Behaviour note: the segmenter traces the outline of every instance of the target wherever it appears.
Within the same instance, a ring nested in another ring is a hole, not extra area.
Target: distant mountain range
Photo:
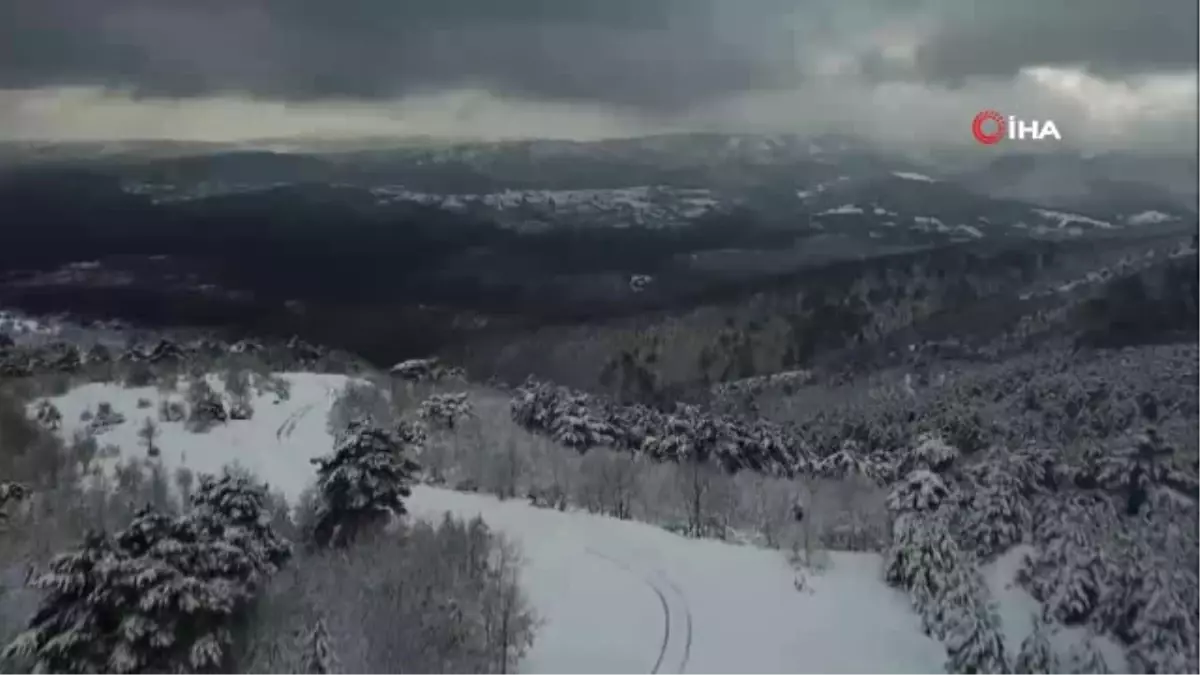
[[[901,259],[922,270],[933,259],[947,261],[943,275],[961,273],[979,260],[1088,256],[1088,249],[1141,250],[1143,241],[1163,239],[1171,247],[1197,230],[1195,158],[1051,154],[998,156],[981,149],[915,159],[889,152],[857,138],[692,134],[587,142],[543,141],[444,144],[426,140],[343,145],[117,143],[94,145],[0,144],[0,300],[59,309],[80,304],[80,287],[88,288],[87,302],[114,315],[128,306],[142,319],[253,322],[323,331],[352,321],[386,359],[412,354],[394,345],[415,338],[414,350],[427,350],[464,331],[628,315],[711,302],[734,307],[764,287],[827,286],[825,267],[841,265],[846,278],[857,278],[857,265]],[[996,282],[1014,294],[1030,290],[1002,279],[1026,273],[1022,264],[997,264]],[[804,365],[799,356],[773,365]],[[934,285],[955,285],[935,275]]]
[[[263,141],[257,150],[210,145],[144,144],[58,147],[8,145],[0,154],[16,165],[82,166],[117,178],[125,190],[160,203],[284,193],[322,189],[322,199],[342,200],[382,211],[415,203],[483,219],[516,231],[538,231],[556,227],[673,228],[731,218],[795,232],[799,237],[850,238],[871,248],[935,244],[989,238],[1075,238],[1091,234],[1110,235],[1127,228],[1190,226],[1195,221],[1197,175],[1195,158],[1061,155],[1004,155],[989,161],[915,161],[882,151],[855,138],[691,134],[590,142],[534,141],[440,145],[422,143],[350,150],[326,147],[306,151]]]

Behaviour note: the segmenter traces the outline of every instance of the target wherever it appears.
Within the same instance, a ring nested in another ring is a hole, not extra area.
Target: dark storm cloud
[[[726,92],[767,85],[775,66],[758,43],[752,50],[721,40],[709,0],[194,0],[5,0],[15,4],[15,20],[0,28],[0,43],[9,45],[9,56],[0,61],[0,87],[33,87],[58,84],[95,84],[130,87],[143,93],[185,96],[233,90],[271,98],[310,99],[333,97],[382,98],[459,86],[479,86],[514,95],[548,99],[595,100],[653,108],[683,106]]]
[[[1082,67],[1093,74],[1112,79],[1145,73],[1195,70],[1197,66],[1197,39],[1198,0],[1052,0],[1044,2],[1025,0],[978,2],[948,0],[928,5],[937,26],[931,41],[918,52],[918,71],[933,81],[956,83],[970,76],[1009,77],[1028,65]]]
[[[184,97],[231,93],[286,100],[341,98],[386,99],[459,87],[483,87],[506,97],[607,103],[660,112],[678,111],[745,91],[795,88],[808,64],[796,60],[853,44],[867,81],[920,78],[951,84],[973,75],[1008,77],[1027,65],[1085,65],[1095,73],[1116,75],[1196,66],[1196,0],[979,0],[0,0],[5,7],[0,29],[0,88],[33,88],[60,85],[100,85],[133,90],[134,94]],[[859,44],[864,34],[906,19],[924,26],[924,40],[914,68],[883,58],[881,45]]]

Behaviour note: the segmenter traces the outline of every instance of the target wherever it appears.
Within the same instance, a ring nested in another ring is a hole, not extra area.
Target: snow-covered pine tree
[[[963,611],[956,613],[953,621],[948,621],[946,634],[944,639],[949,657],[946,665],[948,672],[965,674],[1002,673],[1010,672],[998,616],[990,605],[976,597],[974,602],[962,607]]]
[[[325,675],[338,672],[338,665],[336,656],[331,647],[329,635],[323,618],[318,616],[312,628],[305,637],[302,649],[302,657],[299,672],[308,675]]]
[[[99,533],[89,533],[77,550],[55,556],[43,573],[33,579],[32,585],[44,592],[38,611],[31,619],[27,629],[3,650],[0,658],[29,666],[29,672],[88,673],[109,672],[109,658],[114,646],[113,630],[121,621],[106,592],[111,588],[111,579],[122,555],[109,538]]]
[[[197,488],[191,499],[191,515],[199,520],[213,539],[224,541],[245,551],[251,562],[251,575],[242,581],[258,588],[265,578],[277,572],[291,556],[291,545],[277,533],[272,525],[272,513],[268,507],[269,501],[267,486],[256,482],[248,475],[235,473],[225,470],[220,476],[202,475]]]
[[[111,629],[114,643],[105,672],[227,672],[233,637],[229,629],[230,620],[252,599],[252,587],[244,581],[254,576],[254,564],[245,550],[228,542],[212,539],[199,519],[188,516],[175,518],[145,509],[115,539],[124,555],[117,560],[110,584],[99,592],[119,620]]]
[[[1141,583],[1129,584],[1122,607],[1126,625],[1118,625],[1117,632],[1124,638],[1131,641],[1127,654],[1131,671],[1137,673],[1178,673],[1195,671],[1197,666],[1196,651],[1196,617],[1188,609],[1180,596],[1188,586],[1194,595],[1195,587],[1182,579],[1183,573],[1177,570],[1168,571],[1158,566],[1142,570]]]
[[[1032,631],[1022,642],[1018,653],[1013,664],[1013,672],[1022,675],[1037,675],[1052,674],[1062,672],[1056,656],[1049,642],[1048,628],[1039,616],[1034,614],[1032,625]]]
[[[420,466],[408,456],[408,449],[400,436],[394,431],[378,428],[368,421],[359,420],[351,423],[330,455],[312,460],[317,467],[317,489],[321,497],[317,507],[313,537],[318,546],[344,546],[368,529],[386,525],[391,515],[405,515],[404,499],[411,495],[410,485]]]
[[[905,459],[905,470],[909,472],[919,469],[925,469],[938,473],[946,471],[960,455],[959,450],[947,443],[939,433],[926,432],[919,435],[914,445],[910,450]]]
[[[1084,641],[1072,646],[1067,656],[1062,672],[1080,675],[1106,675],[1112,672],[1102,653],[1096,647],[1092,639],[1088,637]]]
[[[860,476],[873,479],[873,472],[867,461],[860,453],[858,446],[854,441],[846,439],[837,451],[820,460],[814,468],[818,476],[838,480]]]
[[[893,528],[894,539],[886,558],[885,579],[892,585],[908,590],[915,605],[921,608],[931,606],[954,582],[953,575],[959,572],[961,553],[944,519],[921,513],[906,513],[898,516]]]
[[[1155,485],[1163,483],[1170,470],[1169,459],[1175,449],[1166,444],[1152,427],[1135,437],[1130,447],[1115,455],[1104,458],[1099,464],[1096,479],[1101,486],[1122,492],[1126,498],[1126,516],[1136,516],[1148,498],[1148,491]]]
[[[418,415],[419,419],[435,428],[452,430],[461,422],[473,416],[473,409],[465,391],[458,393],[434,394],[420,404]]]
[[[552,437],[557,441],[568,447],[583,451],[599,446],[613,446],[616,436],[608,423],[592,413],[588,405],[588,398],[582,394],[576,394],[565,398],[559,401],[553,412],[549,430]]]
[[[962,539],[964,546],[970,548],[977,557],[983,559],[1002,553],[1012,546],[1021,542],[1031,523],[1029,500],[1023,495],[1020,480],[1002,468],[993,467],[975,481],[975,489],[971,491],[959,513],[957,532]]]
[[[1038,492],[1053,492],[1066,482],[1068,472],[1061,459],[1055,451],[1042,447],[1025,447],[1015,451],[1005,460],[1007,471],[1017,479],[1023,494],[1028,495]]]
[[[915,512],[933,512],[950,496],[950,488],[940,476],[929,469],[922,468],[911,471],[903,480],[894,486],[887,499],[888,509],[896,513]]]

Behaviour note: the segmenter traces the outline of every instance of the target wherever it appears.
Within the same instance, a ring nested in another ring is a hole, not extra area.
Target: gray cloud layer
[[[1053,0],[1039,3],[1017,2],[948,2],[943,9],[941,25],[931,41],[918,55],[919,66],[928,77],[953,81],[974,75],[1009,76],[1030,65],[1082,66],[1095,75],[1120,77],[1147,72],[1193,70],[1197,67],[1197,37],[1198,3],[1194,0],[1150,0],[1144,3],[1127,0]]]
[[[656,111],[680,110],[746,91],[792,87],[808,73],[814,53],[848,44],[903,20],[924,32],[913,63],[897,67],[882,56],[880,45],[864,45],[855,56],[859,72],[875,79],[914,78],[955,85],[973,76],[1009,77],[1028,65],[1082,66],[1102,76],[1120,77],[1149,72],[1197,68],[1197,0],[987,0],[303,0],[3,0],[11,20],[0,23],[0,40],[9,54],[0,58],[0,89],[87,84],[128,88],[142,94],[181,97],[238,92],[260,97],[296,100],[340,98],[390,99],[432,90],[472,87],[539,100],[590,101]]]

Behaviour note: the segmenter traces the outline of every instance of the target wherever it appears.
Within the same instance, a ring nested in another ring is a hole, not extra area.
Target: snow
[[[526,672],[651,672],[663,652],[659,672],[943,672],[944,648],[923,634],[906,598],[882,583],[879,555],[833,553],[827,570],[807,577],[811,592],[793,588],[794,572],[779,552],[718,542],[683,538],[650,525],[578,513],[539,509],[518,501],[503,502],[491,497],[417,486],[408,505],[412,513],[431,518],[448,511],[462,518],[482,515],[489,524],[520,544],[527,562],[523,582],[544,624],[522,670]]]
[[[879,555],[866,553],[831,553],[825,570],[807,573],[807,589],[795,590],[795,572],[780,552],[707,540],[686,539],[654,526],[579,513],[537,509],[521,501],[502,502],[492,497],[417,486],[407,506],[416,517],[435,518],[448,511],[461,517],[479,516],[520,545],[526,564],[521,581],[543,623],[521,670],[528,672],[685,672],[943,672],[944,646],[924,635],[906,597],[882,583]],[[293,501],[314,477],[310,458],[328,453],[334,445],[325,421],[333,397],[350,379],[343,376],[285,372],[292,389],[289,400],[275,403],[272,395],[256,396],[254,418],[218,425],[205,434],[190,433],[179,423],[160,423],[161,459],[169,472],[180,466],[211,473],[234,461],[251,470]],[[145,456],[136,436],[143,417],[156,417],[158,402],[182,393],[93,382],[50,399],[63,413],[63,437],[82,429],[81,413],[106,400],[128,420],[100,435],[99,442],[117,444],[126,458]],[[154,407],[138,409],[138,398],[149,399]],[[214,391],[222,392],[220,380],[210,377]]]
[[[903,179],[912,181],[927,182],[933,183],[934,182],[939,182],[935,179],[923,174],[911,172],[892,172],[893,176]]]
[[[673,226],[723,208],[722,201],[707,188],[682,188],[666,185],[640,185],[608,189],[544,190],[506,190],[484,193],[442,193],[414,190],[404,185],[380,185],[364,188],[349,184],[332,184],[333,187],[349,190],[363,190],[380,206],[407,203],[415,203],[460,213],[480,208],[514,216],[500,220],[500,224],[512,227],[522,222],[522,214],[531,211],[560,220],[566,218],[601,219],[606,226],[618,219],[628,225],[630,217],[639,224]],[[153,183],[131,183],[122,186],[126,192],[149,196],[156,202],[188,201],[221,195],[255,193],[295,184],[280,182],[269,184],[234,183],[217,181],[200,183],[180,189],[171,184]]]
[[[997,606],[1001,620],[1007,649],[1012,656],[1018,653],[1022,641],[1033,631],[1033,615],[1041,615],[1041,604],[1017,583],[1016,578],[1025,556],[1032,551],[1029,545],[1020,545],[1013,548],[983,567],[982,571],[990,593]],[[1081,643],[1088,637],[1089,631],[1085,628],[1063,626],[1055,623],[1051,625],[1055,632],[1049,636],[1049,642],[1060,658],[1064,660],[1073,645]],[[1110,639],[1092,634],[1093,644],[1102,653],[1112,672],[1128,672],[1123,650]]]
[[[1174,216],[1158,211],[1150,210],[1128,216],[1125,223],[1134,226],[1148,225],[1174,221],[1178,219]]]
[[[851,204],[848,204],[824,211],[816,215],[852,215],[863,214],[864,210],[860,207]]]
[[[910,229],[925,232],[935,231],[944,233],[951,231],[951,228],[941,221],[939,218],[930,216],[916,216],[913,218],[914,224]]]
[[[19,312],[10,310],[0,310],[0,334],[7,334],[15,339],[30,335],[53,335],[59,331],[55,325],[25,315]]]
[[[557,217],[569,215],[595,215],[605,213],[633,215],[638,219],[671,220],[678,217],[696,218],[720,208],[721,204],[709,190],[696,188],[680,188],[658,185],[647,185],[608,189],[547,190],[505,190],[493,193],[473,194],[448,194],[420,192],[399,185],[374,187],[369,190],[380,203],[414,202],[441,207],[450,210],[462,210],[474,204],[498,211],[532,208],[552,213]]]
[[[1102,229],[1113,229],[1114,227],[1111,223],[1094,219],[1089,217],[1078,214],[1045,209],[1033,209],[1033,212],[1045,219],[1055,222],[1055,227],[1059,229],[1065,228],[1072,223],[1078,223]]]
[[[256,395],[252,400],[255,411],[252,419],[218,424],[206,433],[194,433],[185,429],[183,423],[162,422],[158,418],[158,405],[163,399],[182,400],[183,390],[165,394],[156,387],[127,388],[111,383],[88,383],[50,400],[63,414],[61,435],[68,440],[88,425],[79,418],[85,410],[94,410],[100,402],[111,402],[114,411],[125,415],[126,421],[98,435],[100,445],[114,444],[120,447],[124,458],[146,456],[136,433],[146,417],[154,419],[161,434],[156,440],[164,464],[170,468],[185,466],[202,473],[217,473],[224,466],[235,462],[247,468],[291,500],[295,500],[314,476],[309,459],[331,452],[333,440],[326,428],[327,413],[334,397],[350,379],[345,376],[307,373],[283,373],[282,377],[291,383],[291,399],[276,404],[274,394]],[[223,382],[209,375],[209,383],[217,394],[224,392]],[[148,399],[152,407],[138,409],[137,400]]]

